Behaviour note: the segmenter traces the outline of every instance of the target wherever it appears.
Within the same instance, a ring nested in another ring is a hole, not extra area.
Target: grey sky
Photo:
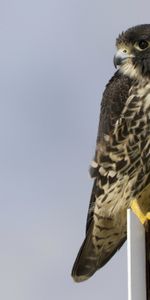
[[[105,85],[114,72],[112,61],[115,49],[115,39],[119,32],[133,25],[141,23],[149,23],[149,15],[150,3],[146,1],[126,1],[66,0],[29,0],[1,0],[0,7],[0,139],[0,180],[1,184],[0,193],[1,204],[0,215],[0,299],[7,300],[36,300],[63,299],[68,300],[83,299],[90,300],[93,296],[99,299],[127,300],[126,245],[119,252],[107,265],[87,282],[75,285],[70,276],[72,265],[84,235],[86,217],[92,183],[88,174],[88,167],[94,153],[98,122],[101,95]]]

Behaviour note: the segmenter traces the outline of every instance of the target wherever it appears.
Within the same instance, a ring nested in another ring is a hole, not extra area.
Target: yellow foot
[[[148,212],[145,214],[143,213],[138,203],[137,199],[133,199],[135,200],[132,200],[131,204],[131,208],[132,210],[136,215],[140,221],[140,222],[146,226],[147,226],[147,224],[150,219],[150,212]]]

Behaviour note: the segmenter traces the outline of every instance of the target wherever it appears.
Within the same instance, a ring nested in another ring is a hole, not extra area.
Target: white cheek
[[[131,61],[126,62],[125,64],[121,65],[119,71],[125,75],[130,77],[131,78],[137,78],[141,77],[140,73],[138,69],[134,67]]]

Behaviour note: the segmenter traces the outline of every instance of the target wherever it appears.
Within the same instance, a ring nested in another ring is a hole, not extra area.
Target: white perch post
[[[127,215],[127,245],[128,267],[128,300],[146,300],[146,262],[145,231],[144,226],[143,226],[133,212],[129,209],[128,208]]]

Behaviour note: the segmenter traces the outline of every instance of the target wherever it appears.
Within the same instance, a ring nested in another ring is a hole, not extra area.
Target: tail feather
[[[120,239],[117,240],[117,243],[112,245],[112,247],[109,247],[109,251],[107,248],[104,241],[103,247],[98,251],[96,247],[93,245],[92,236],[92,223],[85,238],[85,239],[80,249],[74,264],[72,271],[72,276],[75,282],[81,282],[86,280],[92,276],[99,268],[103,267],[120,248],[126,240],[126,236],[120,236]]]
[[[95,252],[95,249],[92,242],[92,237],[91,230],[89,230],[85,239],[80,249],[76,259],[72,270],[72,274],[71,274],[74,280],[77,282],[85,281],[86,280],[94,274],[97,269],[98,263],[98,257]]]

